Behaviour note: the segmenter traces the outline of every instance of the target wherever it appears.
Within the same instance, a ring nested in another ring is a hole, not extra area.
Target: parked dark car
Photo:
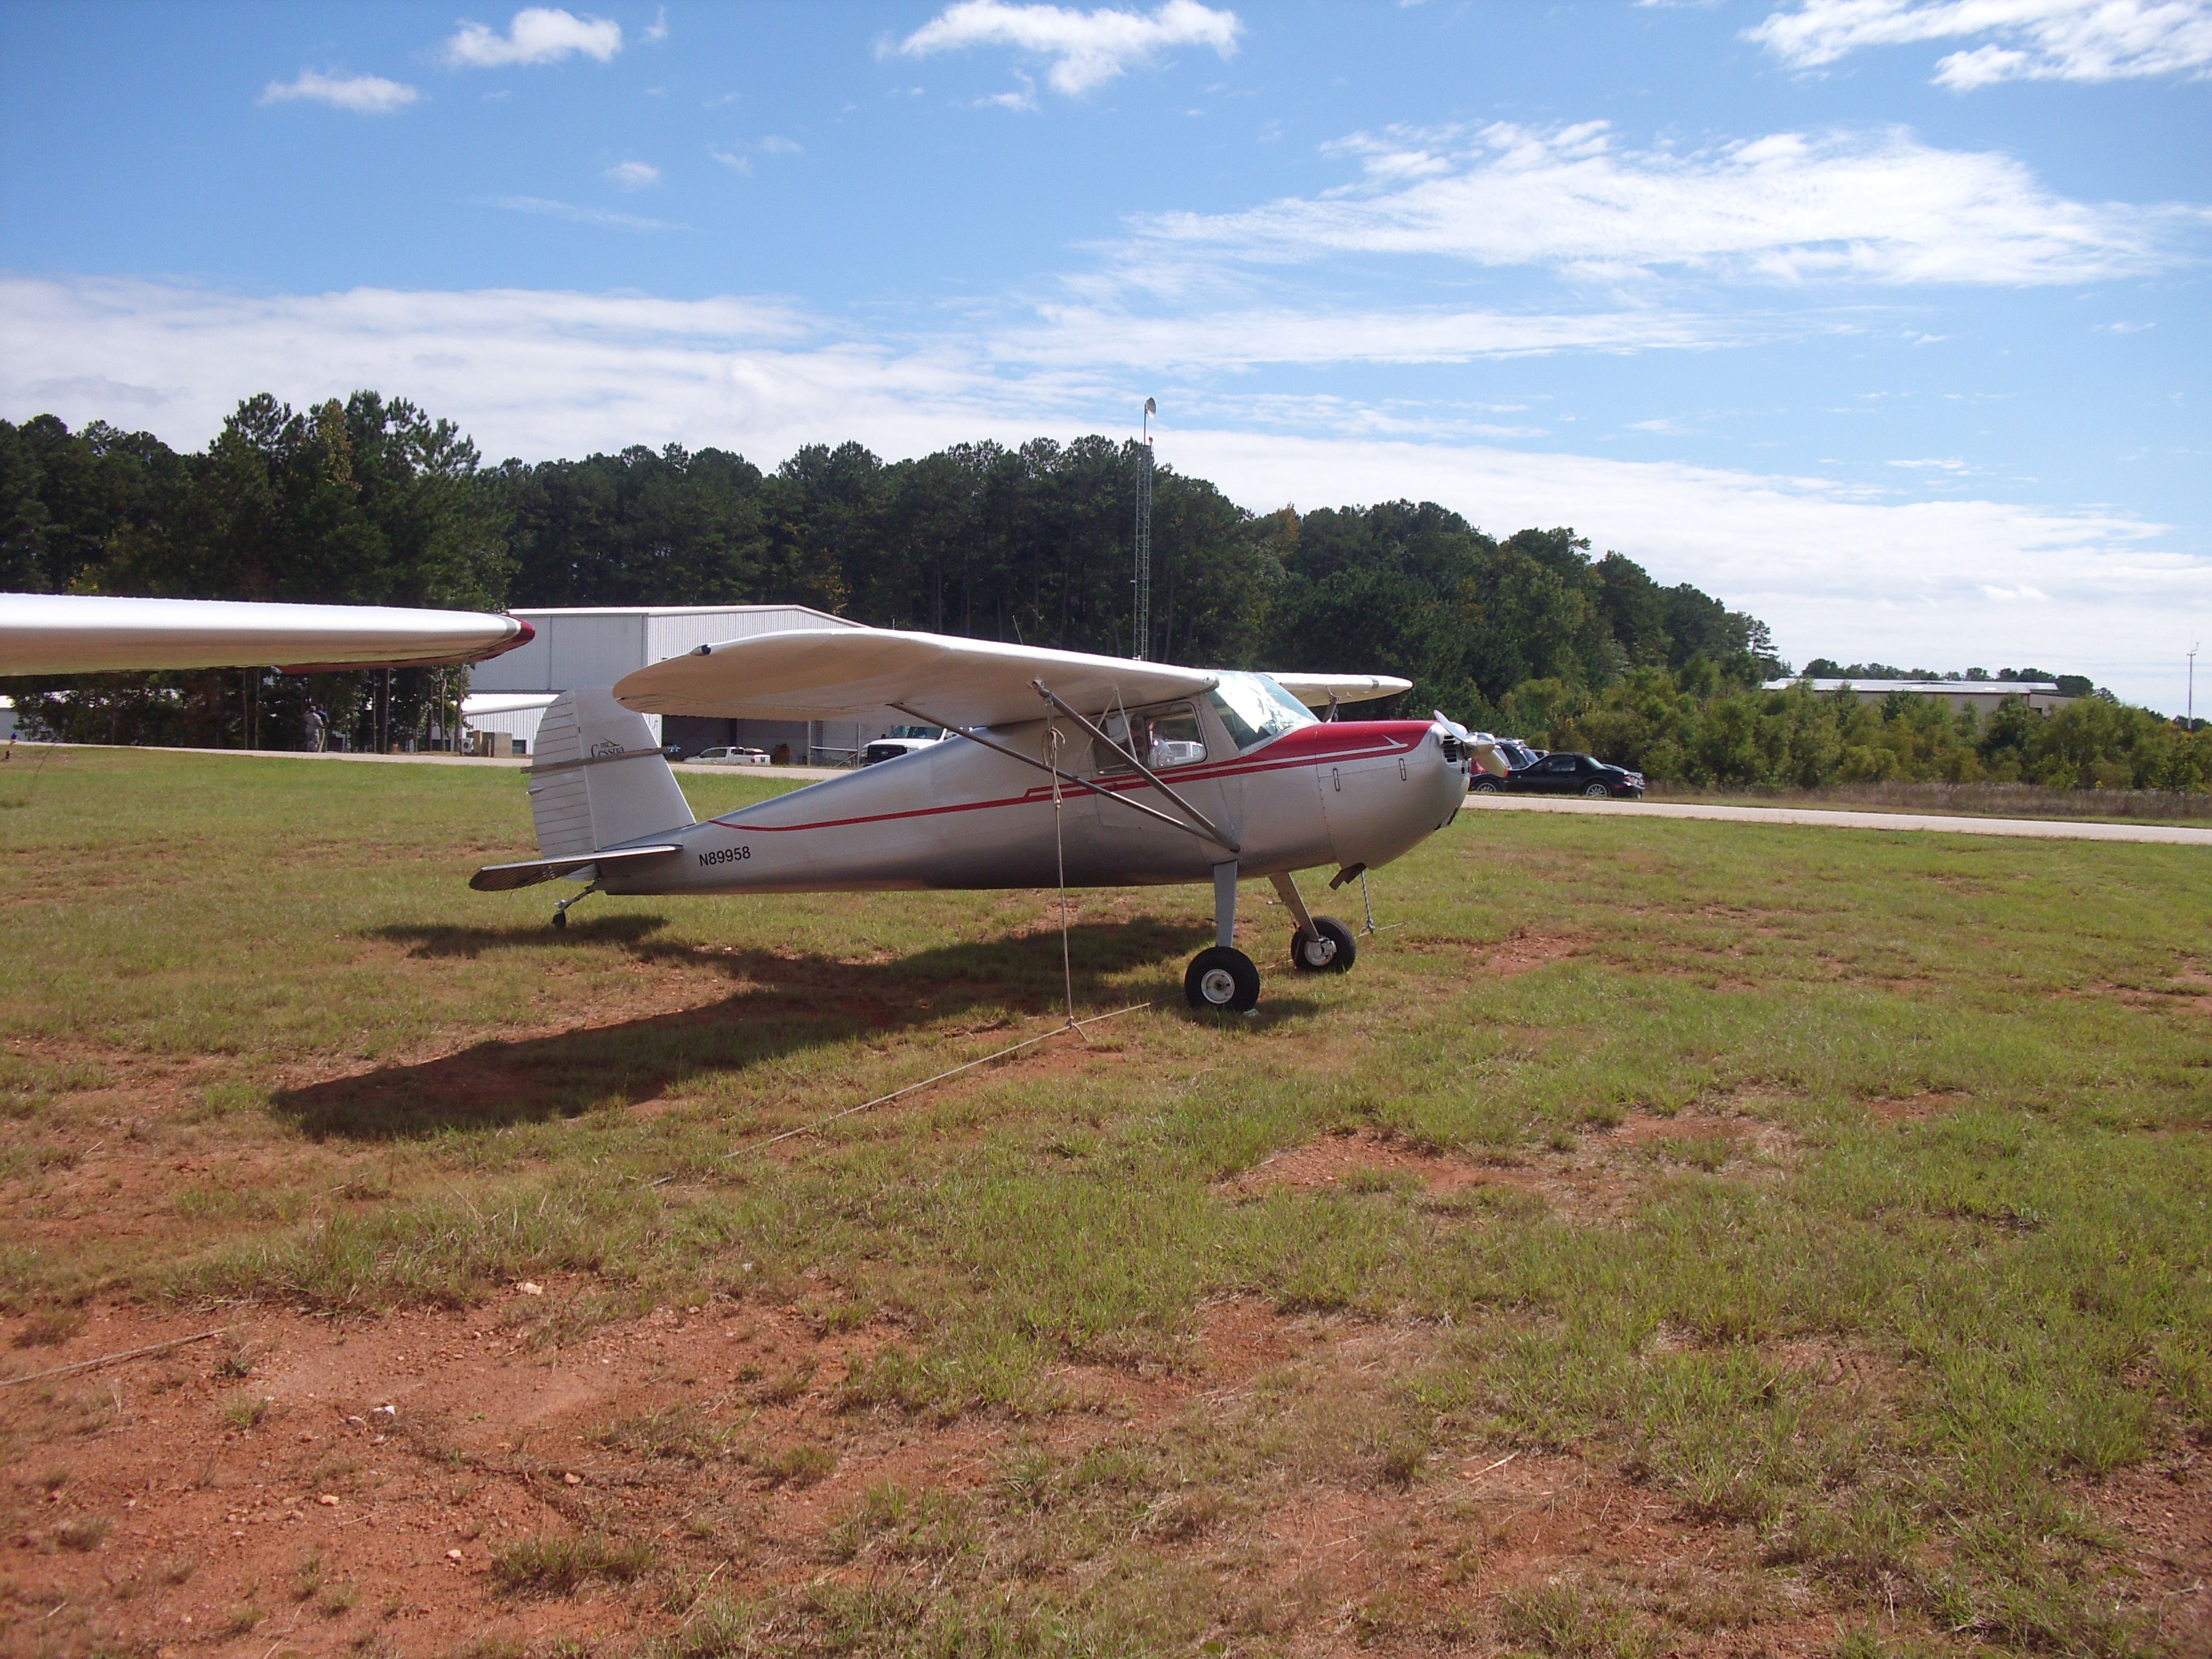
[[[1513,769],[1502,777],[1478,770],[1470,780],[1470,793],[1505,793],[1567,794],[1593,798],[1641,798],[1646,784],[1643,774],[1603,763],[1587,754],[1558,751],[1547,754],[1531,764]]]

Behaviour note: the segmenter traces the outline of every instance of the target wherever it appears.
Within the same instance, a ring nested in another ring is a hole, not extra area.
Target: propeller
[[[1471,764],[1474,747],[1472,735],[1468,728],[1439,709],[1432,711],[1432,720],[1457,740],[1460,752],[1458,757],[1463,765]]]

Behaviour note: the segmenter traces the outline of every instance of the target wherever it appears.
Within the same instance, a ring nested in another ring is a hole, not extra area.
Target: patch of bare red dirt
[[[1219,1191],[1238,1194],[1257,1193],[1275,1188],[1307,1192],[1338,1187],[1348,1181],[1381,1175],[1404,1174],[1432,1190],[1453,1190],[1483,1180],[1485,1169],[1463,1158],[1443,1154],[1376,1130],[1359,1129],[1327,1134],[1270,1156],[1258,1164],[1220,1184]]]
[[[2160,1650],[2198,1659],[2212,1655],[2212,1459],[2202,1447],[2185,1446],[2159,1461],[2113,1474],[2087,1487],[2082,1495],[2117,1535],[2129,1573],[2118,1587],[2124,1600],[2147,1618]]]

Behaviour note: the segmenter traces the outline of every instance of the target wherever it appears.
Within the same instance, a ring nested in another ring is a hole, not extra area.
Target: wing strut
[[[1174,829],[1224,847],[1234,854],[1242,851],[1236,844],[1114,791],[1101,788],[1094,783],[1000,744],[974,730],[961,726],[908,704],[901,702],[888,705],[926,725],[937,726],[1024,764],[1048,773],[1066,784],[1097,795],[1155,819]]]
[[[1099,742],[1123,755],[1133,767],[1204,830],[1207,838],[1231,851],[1241,853],[1241,848],[1179,793],[1170,787],[1133,755],[1133,750],[1120,750],[1103,731],[1037,680],[1033,682],[1040,695],[1054,706],[1072,717]]]

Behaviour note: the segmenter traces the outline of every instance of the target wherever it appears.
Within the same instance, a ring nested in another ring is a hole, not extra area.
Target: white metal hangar
[[[462,714],[472,732],[507,733],[522,753],[533,746],[542,711],[559,692],[586,686],[610,686],[631,672],[708,644],[796,629],[854,628],[860,625],[802,605],[515,609],[510,613],[536,630],[531,642],[475,666]],[[850,759],[870,741],[907,717],[886,708],[880,721],[752,721],[647,715],[661,742],[688,756],[710,745],[735,744],[785,755],[793,762],[836,763]]]

